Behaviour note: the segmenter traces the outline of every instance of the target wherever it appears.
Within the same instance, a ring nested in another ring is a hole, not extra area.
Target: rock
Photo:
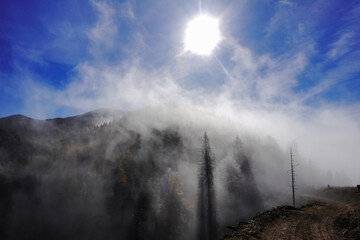
[[[236,236],[236,239],[258,239],[262,231],[269,223],[274,221],[277,219],[289,216],[296,208],[289,206],[280,206],[271,210],[261,213],[256,216],[251,220],[247,222],[239,222],[236,227],[228,226],[233,232],[227,235],[224,239],[233,239],[230,237]]]

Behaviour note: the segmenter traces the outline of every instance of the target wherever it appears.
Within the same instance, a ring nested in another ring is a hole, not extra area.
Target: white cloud
[[[272,59],[268,56],[256,56],[248,49],[238,45],[234,49],[233,60],[240,63],[229,71],[235,76],[232,80],[225,83],[225,87],[215,93],[205,92],[201,89],[186,90],[178,84],[170,68],[162,68],[151,70],[144,69],[136,62],[113,67],[109,66],[96,66],[86,63],[79,65],[77,69],[78,73],[77,79],[63,91],[53,92],[46,88],[37,86],[31,90],[33,97],[28,99],[36,112],[40,109],[48,110],[50,105],[54,105],[76,109],[82,111],[103,107],[117,108],[127,110],[137,109],[146,106],[160,104],[166,102],[174,102],[187,104],[213,112],[217,115],[240,122],[248,131],[256,132],[260,135],[266,135],[273,136],[284,147],[293,141],[297,143],[303,158],[312,160],[315,166],[325,170],[345,172],[356,182],[358,177],[357,172],[353,169],[359,169],[360,165],[354,158],[360,154],[359,150],[356,145],[360,140],[360,133],[359,124],[350,111],[340,106],[336,107],[325,105],[316,109],[303,105],[295,100],[305,96],[291,96],[296,94],[290,89],[296,82],[296,75],[301,72],[306,62],[305,58],[300,52],[289,58]],[[239,98],[236,93],[239,82],[237,77],[243,73],[247,76],[251,76],[255,79],[243,79],[256,87],[252,90],[259,95],[259,99]],[[288,102],[276,101],[270,99],[277,96],[283,96]],[[315,94],[323,88],[319,85],[320,90],[314,89],[309,94]]]
[[[341,35],[338,40],[330,45],[332,47],[331,48],[328,52],[328,56],[331,60],[335,60],[341,57],[347,53],[348,53],[351,48],[351,47],[353,44],[354,38],[353,40],[354,34],[355,33],[350,32],[346,32],[342,34]]]
[[[120,12],[121,16],[125,17],[126,18],[130,18],[128,19],[134,20],[136,19],[135,12],[134,14],[133,8],[131,2],[127,1],[123,3],[121,3],[120,8]]]
[[[298,83],[297,77],[303,70],[307,64],[307,59],[304,53],[300,51],[286,54],[275,58],[272,58],[268,55],[255,56],[251,51],[251,50],[233,42],[234,53],[231,59],[235,64],[234,68],[230,69],[230,75],[232,78],[231,89],[236,92],[242,95],[246,94],[254,100],[264,102],[275,102],[281,99],[288,101],[292,100],[294,98],[294,94],[292,90]]]
[[[345,106],[334,106],[324,103],[315,108],[305,105],[304,101],[324,92],[348,70],[341,68],[319,80],[320,83],[304,93],[297,93],[292,89],[300,83],[298,77],[308,64],[308,55],[312,53],[311,47],[295,47],[283,55],[274,57],[268,54],[258,55],[248,48],[228,38],[225,46],[231,53],[231,64],[224,69],[218,66],[216,71],[226,70],[227,74],[221,72],[216,76],[223,76],[222,85],[212,91],[208,91],[200,87],[187,88],[182,81],[183,78],[201,69],[215,71],[212,67],[208,67],[204,65],[217,64],[214,59],[195,59],[185,56],[175,56],[165,64],[155,69],[146,69],[140,59],[136,58],[110,65],[98,59],[78,64],[72,83],[63,90],[53,90],[31,81],[26,85],[27,106],[40,117],[56,109],[65,107],[80,112],[105,107],[132,110],[147,106],[170,102],[183,103],[213,112],[218,115],[233,119],[250,131],[256,132],[260,135],[270,135],[277,139],[284,148],[289,142],[296,141],[304,158],[311,159],[322,169],[341,170],[349,174],[354,181],[360,180],[355,170],[360,168],[360,162],[355,159],[360,155],[359,148],[355,145],[360,142],[359,112],[352,112],[359,106],[349,109]],[[104,2],[92,1],[99,14],[99,18],[96,24],[87,34],[93,43],[92,50],[94,54],[100,54],[104,50],[110,49],[116,38],[117,27],[114,21],[115,11]],[[351,36],[341,36],[333,46],[334,51],[329,56],[339,57],[342,53],[341,46],[347,45]],[[124,8],[125,13],[131,20],[135,18],[129,8]],[[139,42],[146,46],[139,33]],[[351,66],[349,73],[354,72],[355,66]]]
[[[294,3],[288,0],[281,0],[280,3],[280,4],[288,6],[290,6],[294,5]]]
[[[181,100],[186,92],[177,85],[166,71],[159,70],[153,71],[149,71],[140,68],[135,65],[129,66],[127,64],[115,67],[101,66],[92,66],[88,64],[82,64],[77,68],[79,75],[78,80],[72,83],[66,90],[59,93],[57,100],[58,104],[78,109],[82,111],[106,106],[107,107],[123,109],[134,109],[149,105],[158,104],[169,101]]]
[[[39,50],[35,49],[24,48],[17,46],[12,49],[15,53],[16,51],[16,55],[27,60],[41,65],[45,63],[43,59],[43,52]]]
[[[100,45],[101,48],[110,48],[113,46],[117,32],[117,27],[114,21],[114,17],[115,13],[114,9],[105,2],[101,1],[92,0],[91,3],[98,12],[99,16],[95,26],[87,32],[87,35],[92,42],[97,46]],[[96,49],[98,50],[94,50],[95,54],[102,50]]]

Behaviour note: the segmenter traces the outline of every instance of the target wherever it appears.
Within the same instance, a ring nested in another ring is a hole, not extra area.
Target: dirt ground
[[[289,239],[293,240],[306,239],[317,239],[330,240],[341,239],[341,237],[334,227],[334,222],[337,217],[346,212],[347,207],[341,204],[329,203],[325,203],[321,202],[299,210],[293,210],[293,212],[290,216],[276,220],[267,226],[259,237],[262,239],[271,239],[275,240],[282,239]]]
[[[300,208],[284,207],[280,207],[260,214],[253,219],[246,223],[241,223],[237,226],[233,228],[233,232],[224,238],[226,240],[249,239],[271,239],[269,240],[288,239],[294,240],[303,239],[322,239],[326,240],[345,239],[360,239],[360,193],[354,188],[329,188],[317,190],[309,194],[300,196],[301,199],[312,203]]]

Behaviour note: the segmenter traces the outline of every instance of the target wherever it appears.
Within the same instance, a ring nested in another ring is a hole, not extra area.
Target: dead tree
[[[291,170],[290,168],[291,174],[291,179],[292,195],[293,205],[294,209],[296,207],[295,200],[295,173],[293,156],[294,156],[292,152],[292,148],[290,148],[290,156]]]
[[[211,156],[211,151],[210,147],[209,140],[205,132],[203,140],[202,154],[201,158],[199,176],[199,187],[198,218],[198,240],[211,240],[216,239],[216,232],[217,228],[216,223],[215,198],[213,179],[213,160]]]

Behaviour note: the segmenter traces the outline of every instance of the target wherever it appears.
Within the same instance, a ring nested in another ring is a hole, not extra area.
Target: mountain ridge
[[[4,206],[6,210],[0,219],[0,239],[23,239],[24,235],[41,236],[37,239],[142,239],[175,239],[182,240],[195,238],[197,222],[199,171],[204,131],[209,139],[209,147],[214,166],[214,182],[218,228],[220,233],[225,232],[226,226],[242,218],[250,218],[260,211],[286,201],[288,195],[287,156],[275,142],[250,134],[239,125],[202,111],[181,106],[168,105],[146,108],[131,112],[99,110],[65,118],[38,120],[19,115],[0,119],[0,190],[7,193],[0,199],[0,207]]]

